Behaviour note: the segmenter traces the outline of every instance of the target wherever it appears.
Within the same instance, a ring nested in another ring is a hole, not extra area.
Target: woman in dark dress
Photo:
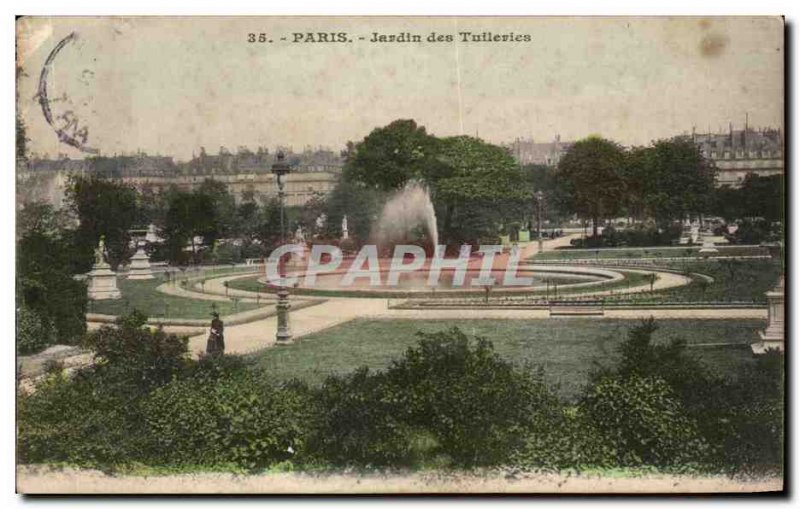
[[[224,340],[224,323],[220,320],[218,312],[214,312],[212,315],[211,328],[207,344],[207,354],[212,355],[223,355],[225,347]]]

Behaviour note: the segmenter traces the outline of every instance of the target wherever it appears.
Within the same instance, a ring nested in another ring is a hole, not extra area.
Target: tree
[[[583,218],[591,220],[593,225],[593,236],[597,236],[598,221],[614,216],[622,210],[625,196],[625,183],[622,170],[625,162],[625,154],[622,147],[611,141],[598,137],[589,137],[575,143],[560,160],[558,167],[559,196],[564,200],[566,205]]]
[[[302,206],[300,210],[298,221],[302,226],[307,234],[307,241],[312,239],[308,235],[320,235],[325,233],[325,225],[321,228],[317,228],[317,219],[325,213],[326,207],[326,197],[322,194],[316,194]]]
[[[623,179],[625,183],[625,194],[623,200],[623,206],[626,216],[638,219],[643,219],[646,215],[645,193],[647,188],[648,172],[650,169],[650,164],[649,159],[651,155],[652,149],[648,147],[633,147],[626,153],[625,162],[621,168]]]
[[[711,163],[705,159],[699,149],[689,137],[682,136],[666,140],[659,140],[648,149],[646,155],[641,158],[639,170],[636,178],[640,183],[644,206],[649,214],[663,227],[676,220],[680,220],[690,216],[697,216],[710,210],[713,202],[715,170]]]
[[[277,197],[273,197],[264,202],[257,217],[256,227],[254,233],[255,238],[268,250],[280,244],[282,235],[280,219],[281,207],[280,201]]]
[[[212,204],[215,227],[215,238],[222,237],[234,232],[236,228],[236,206],[234,197],[228,190],[227,185],[221,182],[207,177],[195,191],[195,194],[206,195]]]
[[[18,212],[16,224],[16,235],[18,240],[22,238],[25,234],[35,232],[41,233],[49,237],[55,237],[63,234],[69,227],[69,216],[61,211],[56,210],[50,203],[33,201],[25,203],[22,209]]]
[[[17,306],[22,315],[33,316],[43,329],[54,329],[55,334],[52,339],[60,343],[76,343],[86,331],[85,315],[87,303],[86,284],[72,278],[72,268],[73,250],[69,238],[59,233],[36,227],[23,233],[17,244],[16,292]],[[52,223],[56,220],[52,219],[45,222]]]
[[[747,175],[738,191],[739,197],[737,201],[742,206],[740,218],[762,218],[769,222],[782,221],[784,213],[783,200],[783,175],[775,175],[762,177],[752,173]]]
[[[253,199],[242,201],[236,209],[236,232],[248,243],[252,242],[256,237],[256,233],[258,229],[260,218],[260,209],[258,203]]]
[[[427,166],[431,164],[436,151],[436,141],[434,137],[427,134],[425,128],[416,124],[413,120],[397,120],[386,126],[375,129],[352,149],[349,149],[343,173],[345,180],[362,183],[369,187],[385,191],[401,188],[409,180],[422,177]]]
[[[737,219],[743,217],[742,203],[740,201],[740,190],[726,185],[718,188],[714,191],[712,207],[711,209],[714,214],[723,218],[728,222],[732,222]]]
[[[191,254],[193,263],[197,263],[198,246],[196,240],[197,236],[202,238],[202,245],[212,245],[219,233],[213,198],[209,194],[193,192],[191,193],[173,190],[170,194],[163,232],[167,246],[169,259],[176,263],[185,263],[184,246],[191,244]]]
[[[482,240],[495,239],[500,227],[511,221],[520,221],[532,207],[532,190],[528,187],[523,173],[506,149],[469,136],[459,136],[439,139],[436,163],[427,167],[425,179],[431,188],[433,200],[436,210],[441,243],[451,245],[465,243],[476,245]]]
[[[23,160],[27,160],[27,143],[29,140],[26,133],[26,127],[23,119],[20,113],[21,108],[17,107],[16,122],[16,157]],[[18,66],[16,68],[16,77],[18,83],[21,78],[27,76],[22,67]],[[18,105],[19,103],[19,87],[17,87],[16,94],[16,99]]]
[[[550,166],[536,164],[532,164],[521,167],[526,181],[526,188],[536,192],[541,191],[544,196],[542,207],[543,220],[559,221],[572,214],[568,207],[564,205],[569,203],[569,201],[560,196],[560,187],[557,181],[557,168]],[[536,211],[531,209],[533,221],[536,221]],[[534,202],[531,206],[537,206]]]
[[[156,192],[152,186],[145,186],[140,190],[137,211],[136,227],[145,228],[152,224],[159,226],[163,226],[165,219],[168,203],[165,193],[160,191]]]
[[[325,209],[327,219],[324,228],[324,233],[331,238],[341,238],[342,234],[341,226],[343,217],[347,215],[349,235],[363,241],[369,238],[373,223],[377,220],[386,197],[386,193],[358,182],[342,180],[327,197]]]
[[[80,222],[75,236],[76,248],[76,271],[87,271],[91,268],[92,254],[101,236],[105,236],[105,241],[108,251],[108,261],[114,269],[131,256],[129,230],[134,226],[138,215],[138,193],[133,187],[93,175],[71,177],[66,194],[68,206]]]

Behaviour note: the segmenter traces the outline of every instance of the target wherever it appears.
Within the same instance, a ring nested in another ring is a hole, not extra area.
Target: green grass
[[[305,337],[293,345],[269,349],[250,356],[254,369],[264,369],[279,379],[299,378],[313,384],[321,383],[329,374],[350,372],[357,367],[365,365],[375,369],[382,369],[417,342],[416,331],[434,332],[457,326],[468,334],[487,337],[500,355],[517,363],[529,362],[543,369],[545,380],[563,396],[574,397],[585,383],[596,362],[602,365],[614,362],[617,357],[616,349],[630,328],[639,322],[632,320],[605,319],[477,320],[358,320]],[[760,320],[662,320],[654,337],[656,341],[668,341],[674,338],[684,339],[688,344],[705,343],[735,343],[740,346],[689,349],[718,373],[734,375],[746,364],[753,361],[747,344],[757,339],[757,331],[766,325]]]
[[[399,298],[400,292],[387,293],[378,291],[371,292],[359,291],[312,289],[303,289],[302,294],[307,295],[322,296],[392,298]],[[601,286],[591,287],[592,291],[619,289],[645,284],[648,280],[645,274],[619,270],[625,275],[625,279],[621,281],[610,281]],[[460,292],[450,291],[437,293],[433,292],[409,292],[405,297],[410,298],[437,298],[472,297],[483,299],[483,291],[479,288],[471,292]],[[257,280],[262,276],[254,275],[253,277],[238,279],[229,281],[229,288],[249,291],[266,293],[266,286]],[[568,295],[585,292],[591,289],[583,287],[573,288],[565,287],[556,276],[551,279],[550,296],[554,291],[553,282],[558,283],[558,295]],[[531,292],[510,292],[505,295],[511,298],[515,298],[525,295],[544,295],[546,290]],[[496,291],[492,295],[494,299],[501,298]],[[533,271],[537,270],[533,266]],[[295,293],[299,293],[296,289]]]
[[[122,294],[122,299],[90,302],[89,307],[89,312],[119,316],[136,309],[152,318],[167,318],[204,319],[209,318],[212,309],[212,305],[216,305],[216,310],[223,316],[232,314],[236,311],[240,312],[254,309],[258,307],[255,303],[238,302],[238,307],[231,302],[202,300],[168,295],[157,291],[156,287],[164,283],[163,279],[157,277],[151,280],[132,280],[122,279],[118,280],[118,286]]]
[[[626,259],[651,258],[694,257],[701,256],[699,252],[702,246],[687,246],[673,248],[653,247],[611,248],[587,249],[563,249],[546,252],[534,255],[531,259],[536,261],[553,260],[598,259],[615,259],[619,258]],[[717,246],[720,256],[753,256],[768,255],[769,251],[765,248],[757,246]]]
[[[258,275],[255,275],[251,277],[232,280],[228,281],[229,288],[234,289],[256,292],[266,293],[266,285],[257,280],[262,276]]]
[[[663,290],[649,294],[635,295],[633,300],[659,302],[743,302],[766,303],[765,292],[775,287],[783,269],[781,263],[775,260],[731,260],[727,261],[703,261],[669,262],[658,265],[683,272],[704,274],[713,277],[715,281],[706,285],[696,276],[693,282],[686,286]]]

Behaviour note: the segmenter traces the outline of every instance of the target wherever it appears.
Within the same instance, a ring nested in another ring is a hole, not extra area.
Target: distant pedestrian
[[[213,312],[212,315],[211,327],[207,345],[207,355],[223,355],[225,350],[224,335],[224,325],[217,312]]]

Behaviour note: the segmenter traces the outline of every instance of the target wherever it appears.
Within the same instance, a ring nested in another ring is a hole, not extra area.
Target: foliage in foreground
[[[46,206],[36,221],[31,221],[26,225],[29,229],[23,232],[17,243],[16,293],[17,315],[17,351],[21,354],[35,353],[55,343],[72,344],[80,340],[86,330],[85,316],[87,303],[85,283],[73,279],[71,269],[73,254],[69,239],[55,232],[47,223],[52,221],[53,211]],[[30,220],[33,212],[29,211],[25,217]]]
[[[56,373],[33,394],[19,397],[19,458],[24,463],[57,462],[112,468],[141,464],[162,468],[218,468],[223,464],[245,469],[343,467],[373,468],[470,467],[510,466],[526,469],[561,469],[647,467],[674,470],[742,471],[761,472],[782,469],[782,355],[766,355],[737,380],[718,380],[707,374],[708,370],[688,357],[681,341],[661,346],[650,341],[656,326],[651,320],[633,328],[621,349],[621,361],[613,368],[598,371],[576,404],[559,400],[531,366],[520,366],[501,358],[486,339],[466,337],[458,328],[420,336],[420,341],[382,372],[360,368],[347,375],[329,377],[319,388],[296,382],[277,382],[237,357],[189,361],[184,339],[142,328],[142,316],[132,316],[95,334],[90,343],[96,350],[98,363],[70,379]]]

